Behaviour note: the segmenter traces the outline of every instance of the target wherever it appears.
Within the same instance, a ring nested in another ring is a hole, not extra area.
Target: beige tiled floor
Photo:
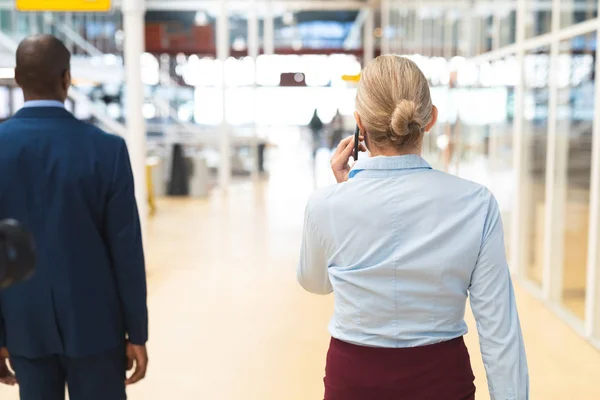
[[[328,337],[326,327],[332,308],[332,298],[314,296],[303,292],[295,282],[295,269],[305,200],[313,185],[312,177],[302,173],[308,166],[301,161],[290,159],[279,159],[280,172],[274,171],[268,183],[234,185],[226,197],[215,192],[208,200],[161,200],[158,205],[158,214],[148,225],[147,246],[150,289],[149,302],[151,315],[150,370],[147,379],[129,390],[131,400],[317,400],[322,398],[322,380]],[[517,289],[519,304],[530,364],[533,400],[600,400],[600,354],[524,291]],[[488,399],[483,368],[478,350],[475,329],[467,337],[477,378],[478,399]],[[15,389],[0,388],[0,400],[16,400]]]

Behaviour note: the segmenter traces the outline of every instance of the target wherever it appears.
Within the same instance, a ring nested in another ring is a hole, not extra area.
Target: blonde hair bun
[[[423,132],[423,128],[425,124],[419,116],[418,111],[418,106],[414,101],[402,99],[398,103],[392,114],[390,123],[392,132],[396,135],[402,137],[410,135],[419,135]]]

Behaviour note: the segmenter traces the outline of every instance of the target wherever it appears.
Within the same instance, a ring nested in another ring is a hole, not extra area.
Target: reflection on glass
[[[526,0],[527,11],[525,23],[526,25],[526,35],[528,38],[551,32],[552,10],[552,4],[553,0]]]
[[[494,24],[494,19],[492,15],[483,18],[483,36],[482,34],[483,45],[482,52],[490,52],[493,48],[493,38],[491,33],[495,29]]]
[[[395,7],[394,1],[392,2],[392,6],[390,10],[390,25],[388,34],[390,43],[390,51],[393,53],[398,53],[399,51],[398,41],[399,41],[401,35],[400,28],[401,23],[400,20],[400,14],[399,7]]]
[[[516,10],[512,9],[513,10],[507,10],[504,15],[499,16],[501,20],[500,29],[500,47],[506,46],[512,44],[516,43]]]
[[[0,9],[0,26],[3,32],[10,34],[14,31],[12,15],[13,10],[6,10]]]
[[[526,276],[536,284],[541,285],[543,265],[543,248],[545,227],[546,189],[547,137],[548,125],[548,81],[550,64],[549,59],[549,47],[543,47],[528,53],[525,58],[525,103],[523,127],[525,156],[524,161],[524,180],[522,188],[524,197],[523,224],[524,233],[523,238],[524,261]]]
[[[497,198],[503,217],[506,235],[505,243],[509,244],[510,226],[510,212],[513,207],[513,161],[512,146],[513,142],[514,88],[514,71],[515,61],[514,56],[491,63],[480,63],[478,73],[479,81],[474,83],[475,88],[465,89],[452,89],[451,102],[457,105],[457,113],[451,137],[454,145],[454,158],[451,162],[449,171],[487,186]]]
[[[514,98],[514,82],[510,82],[516,75],[514,69],[516,62],[514,56],[494,62],[492,68],[495,72],[497,81],[493,83],[497,90],[505,90],[502,99],[504,112],[501,118],[489,120],[489,133],[486,138],[485,153],[488,161],[487,166],[490,177],[490,188],[497,198],[501,210],[505,233],[505,243],[508,251],[512,230],[510,214],[514,207],[513,201],[514,197],[513,148]]]
[[[557,201],[564,210],[555,217],[561,219],[557,226],[562,227],[562,265],[563,271],[562,304],[583,320],[585,307],[589,212],[593,114],[594,110],[594,51],[596,34],[585,35],[561,43],[559,63],[559,88],[557,118]]]
[[[596,18],[598,14],[598,2],[594,0],[561,0],[561,27],[567,27],[591,19]]]

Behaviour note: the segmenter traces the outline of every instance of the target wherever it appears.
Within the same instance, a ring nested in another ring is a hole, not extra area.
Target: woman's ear
[[[433,106],[432,111],[432,118],[428,125],[425,128],[425,132],[430,132],[433,127],[436,123],[438,118],[438,110],[436,106]]]
[[[362,135],[364,135],[366,134],[366,130],[365,130],[363,125],[362,124],[360,116],[357,112],[354,112],[355,119],[358,126],[360,130]]]

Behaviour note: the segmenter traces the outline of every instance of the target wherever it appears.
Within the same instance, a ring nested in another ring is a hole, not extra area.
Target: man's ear
[[[72,81],[70,70],[66,70],[64,74],[63,75],[63,90],[66,92],[64,93],[68,93],[69,89],[71,85]]]
[[[21,86],[20,81],[20,75],[17,68],[15,68],[14,71],[14,77],[15,81],[19,87]]]

